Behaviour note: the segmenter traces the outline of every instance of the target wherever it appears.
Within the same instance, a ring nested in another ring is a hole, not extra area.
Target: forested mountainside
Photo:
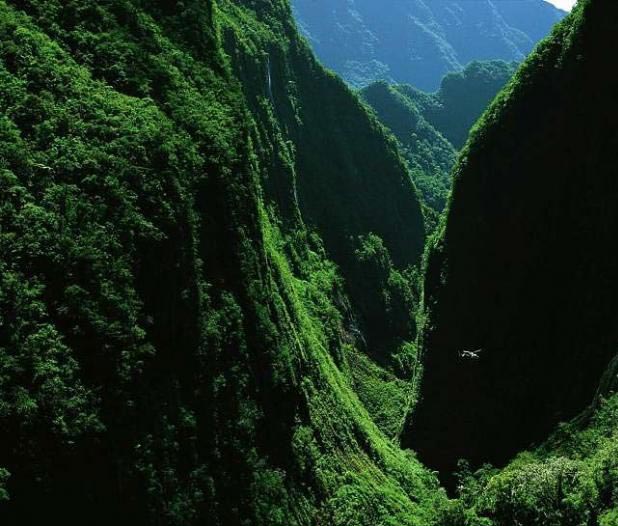
[[[424,246],[423,218],[413,183],[393,141],[342,82],[321,68],[296,32],[287,1],[240,1],[19,0],[0,3],[0,517],[2,524],[152,524],[169,525],[426,524],[440,494],[434,476],[395,444],[413,398],[416,371],[414,307],[418,297],[413,268]]]
[[[383,81],[374,83],[360,91],[361,96],[372,108],[380,120],[396,137],[412,171],[414,182],[421,193],[425,204],[435,213],[428,215],[429,223],[434,224],[438,213],[443,210],[451,187],[451,171],[455,163],[457,152],[464,144],[471,128],[496,95],[510,79],[517,69],[517,64],[500,61],[479,62],[474,60],[461,72],[448,74],[442,81],[440,89],[434,93],[425,93],[409,85],[389,85]]]
[[[612,157],[618,143],[616,85],[611,52],[618,5],[602,0],[584,0],[527,62],[477,126],[458,163],[446,215],[421,262],[426,227],[423,206],[395,139],[344,82],[322,68],[296,30],[288,0],[99,0],[0,0],[0,524],[52,524],[104,526],[615,526],[618,519],[618,378],[615,257],[612,245],[618,225]],[[402,88],[377,85],[413,120],[439,132]],[[435,469],[457,481],[451,499],[440,486]],[[399,444],[418,446],[419,456]]]
[[[615,176],[615,153],[618,149],[618,133],[613,121],[618,113],[618,81],[610,49],[615,48],[614,32],[618,22],[618,3],[591,0],[584,3],[540,46],[494,103],[474,131],[455,169],[453,190],[443,226],[429,246],[424,297],[426,319],[422,339],[425,372],[420,403],[403,444],[416,448],[422,461],[448,475],[461,457],[469,459],[474,467],[486,461],[500,466],[517,452],[544,439],[558,422],[570,419],[589,404],[604,370],[618,349],[618,282],[615,276],[618,254],[612,247],[618,233],[618,182]],[[609,72],[601,83],[593,80],[600,70]]]
[[[463,69],[470,61],[501,59],[507,61],[521,61],[566,13],[543,0],[446,0],[442,1],[410,0],[292,0],[295,15],[303,32],[311,43],[318,57],[325,65],[338,73],[352,86],[362,87],[378,80],[385,80],[390,83],[409,84],[426,91],[437,90],[445,74]]]

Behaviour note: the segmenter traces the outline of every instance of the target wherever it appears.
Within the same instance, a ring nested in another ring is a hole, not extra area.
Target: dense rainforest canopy
[[[448,197],[448,170],[483,104],[510,78],[514,66],[506,63],[477,64],[445,79],[439,92],[428,95],[408,86],[373,85],[360,95],[319,64],[296,28],[288,0],[68,0],[0,0],[0,523],[9,524],[188,526],[615,526],[618,519],[618,417],[616,341],[614,258],[611,243],[617,231],[612,156],[618,141],[613,125],[617,112],[611,53],[618,6],[601,0],[583,0],[521,68],[475,128],[455,166],[453,193],[425,254],[426,239]],[[433,175],[441,192],[432,203],[425,185]],[[472,86],[488,86],[474,97],[461,97]],[[604,83],[592,82],[600,70],[607,75]]]

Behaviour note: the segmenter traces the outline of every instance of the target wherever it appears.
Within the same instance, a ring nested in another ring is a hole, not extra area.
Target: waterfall
[[[267,85],[268,95],[272,103],[273,102],[274,104],[274,99],[272,89],[272,82],[271,67],[270,58],[271,57],[267,56]]]

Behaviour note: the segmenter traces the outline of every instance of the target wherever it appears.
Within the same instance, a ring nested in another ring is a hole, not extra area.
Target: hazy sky
[[[566,10],[570,10],[575,4],[577,0],[546,0],[552,3],[558,7]]]

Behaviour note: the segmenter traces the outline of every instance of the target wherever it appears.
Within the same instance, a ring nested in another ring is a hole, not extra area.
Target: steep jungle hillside
[[[502,465],[517,452],[543,439],[558,422],[570,419],[588,404],[608,363],[616,353],[618,338],[618,283],[615,278],[618,255],[612,248],[618,232],[618,183],[614,173],[618,139],[614,118],[618,113],[618,82],[611,50],[615,48],[614,30],[618,21],[617,3],[589,0],[581,4],[524,65],[508,88],[498,97],[474,131],[456,167],[454,185],[445,223],[431,244],[428,256],[424,299],[427,319],[423,333],[424,377],[421,402],[403,443],[416,448],[422,461],[448,475],[461,457],[469,459],[474,467],[486,462]],[[600,71],[607,72],[601,83],[594,80]]]
[[[502,61],[475,62],[470,63],[462,72],[446,74],[437,93],[425,93],[409,85],[389,85],[383,81],[374,83],[360,91],[361,96],[372,108],[380,120],[397,138],[403,153],[411,168],[414,181],[422,196],[424,202],[434,213],[427,216],[430,220],[443,210],[451,187],[451,171],[455,163],[457,152],[464,144],[472,127],[496,95],[510,79],[516,70],[516,64]]]
[[[543,0],[490,0],[468,1],[384,0],[380,2],[369,0],[293,0],[294,12],[301,28],[321,61],[338,73],[352,86],[363,87],[377,80],[385,80],[390,83],[409,84],[426,91],[436,90],[445,74],[463,69],[470,61],[500,59],[508,61],[521,61],[566,13]]]
[[[414,309],[418,296],[413,269],[423,246],[423,219],[413,183],[393,141],[342,82],[321,68],[296,32],[286,0],[267,1],[19,0],[0,2],[0,518],[1,524],[183,525],[426,525],[442,495],[432,474],[396,443],[413,396],[416,365]]]
[[[458,497],[437,511],[437,523],[453,526],[477,525],[508,526],[519,524],[534,526],[594,525],[613,526],[618,519],[618,397],[616,392],[616,365],[613,369],[614,387],[607,383],[596,399],[592,410],[573,422],[561,425],[544,445],[535,450],[521,453],[501,472],[487,466],[473,473],[463,465],[458,478]]]

